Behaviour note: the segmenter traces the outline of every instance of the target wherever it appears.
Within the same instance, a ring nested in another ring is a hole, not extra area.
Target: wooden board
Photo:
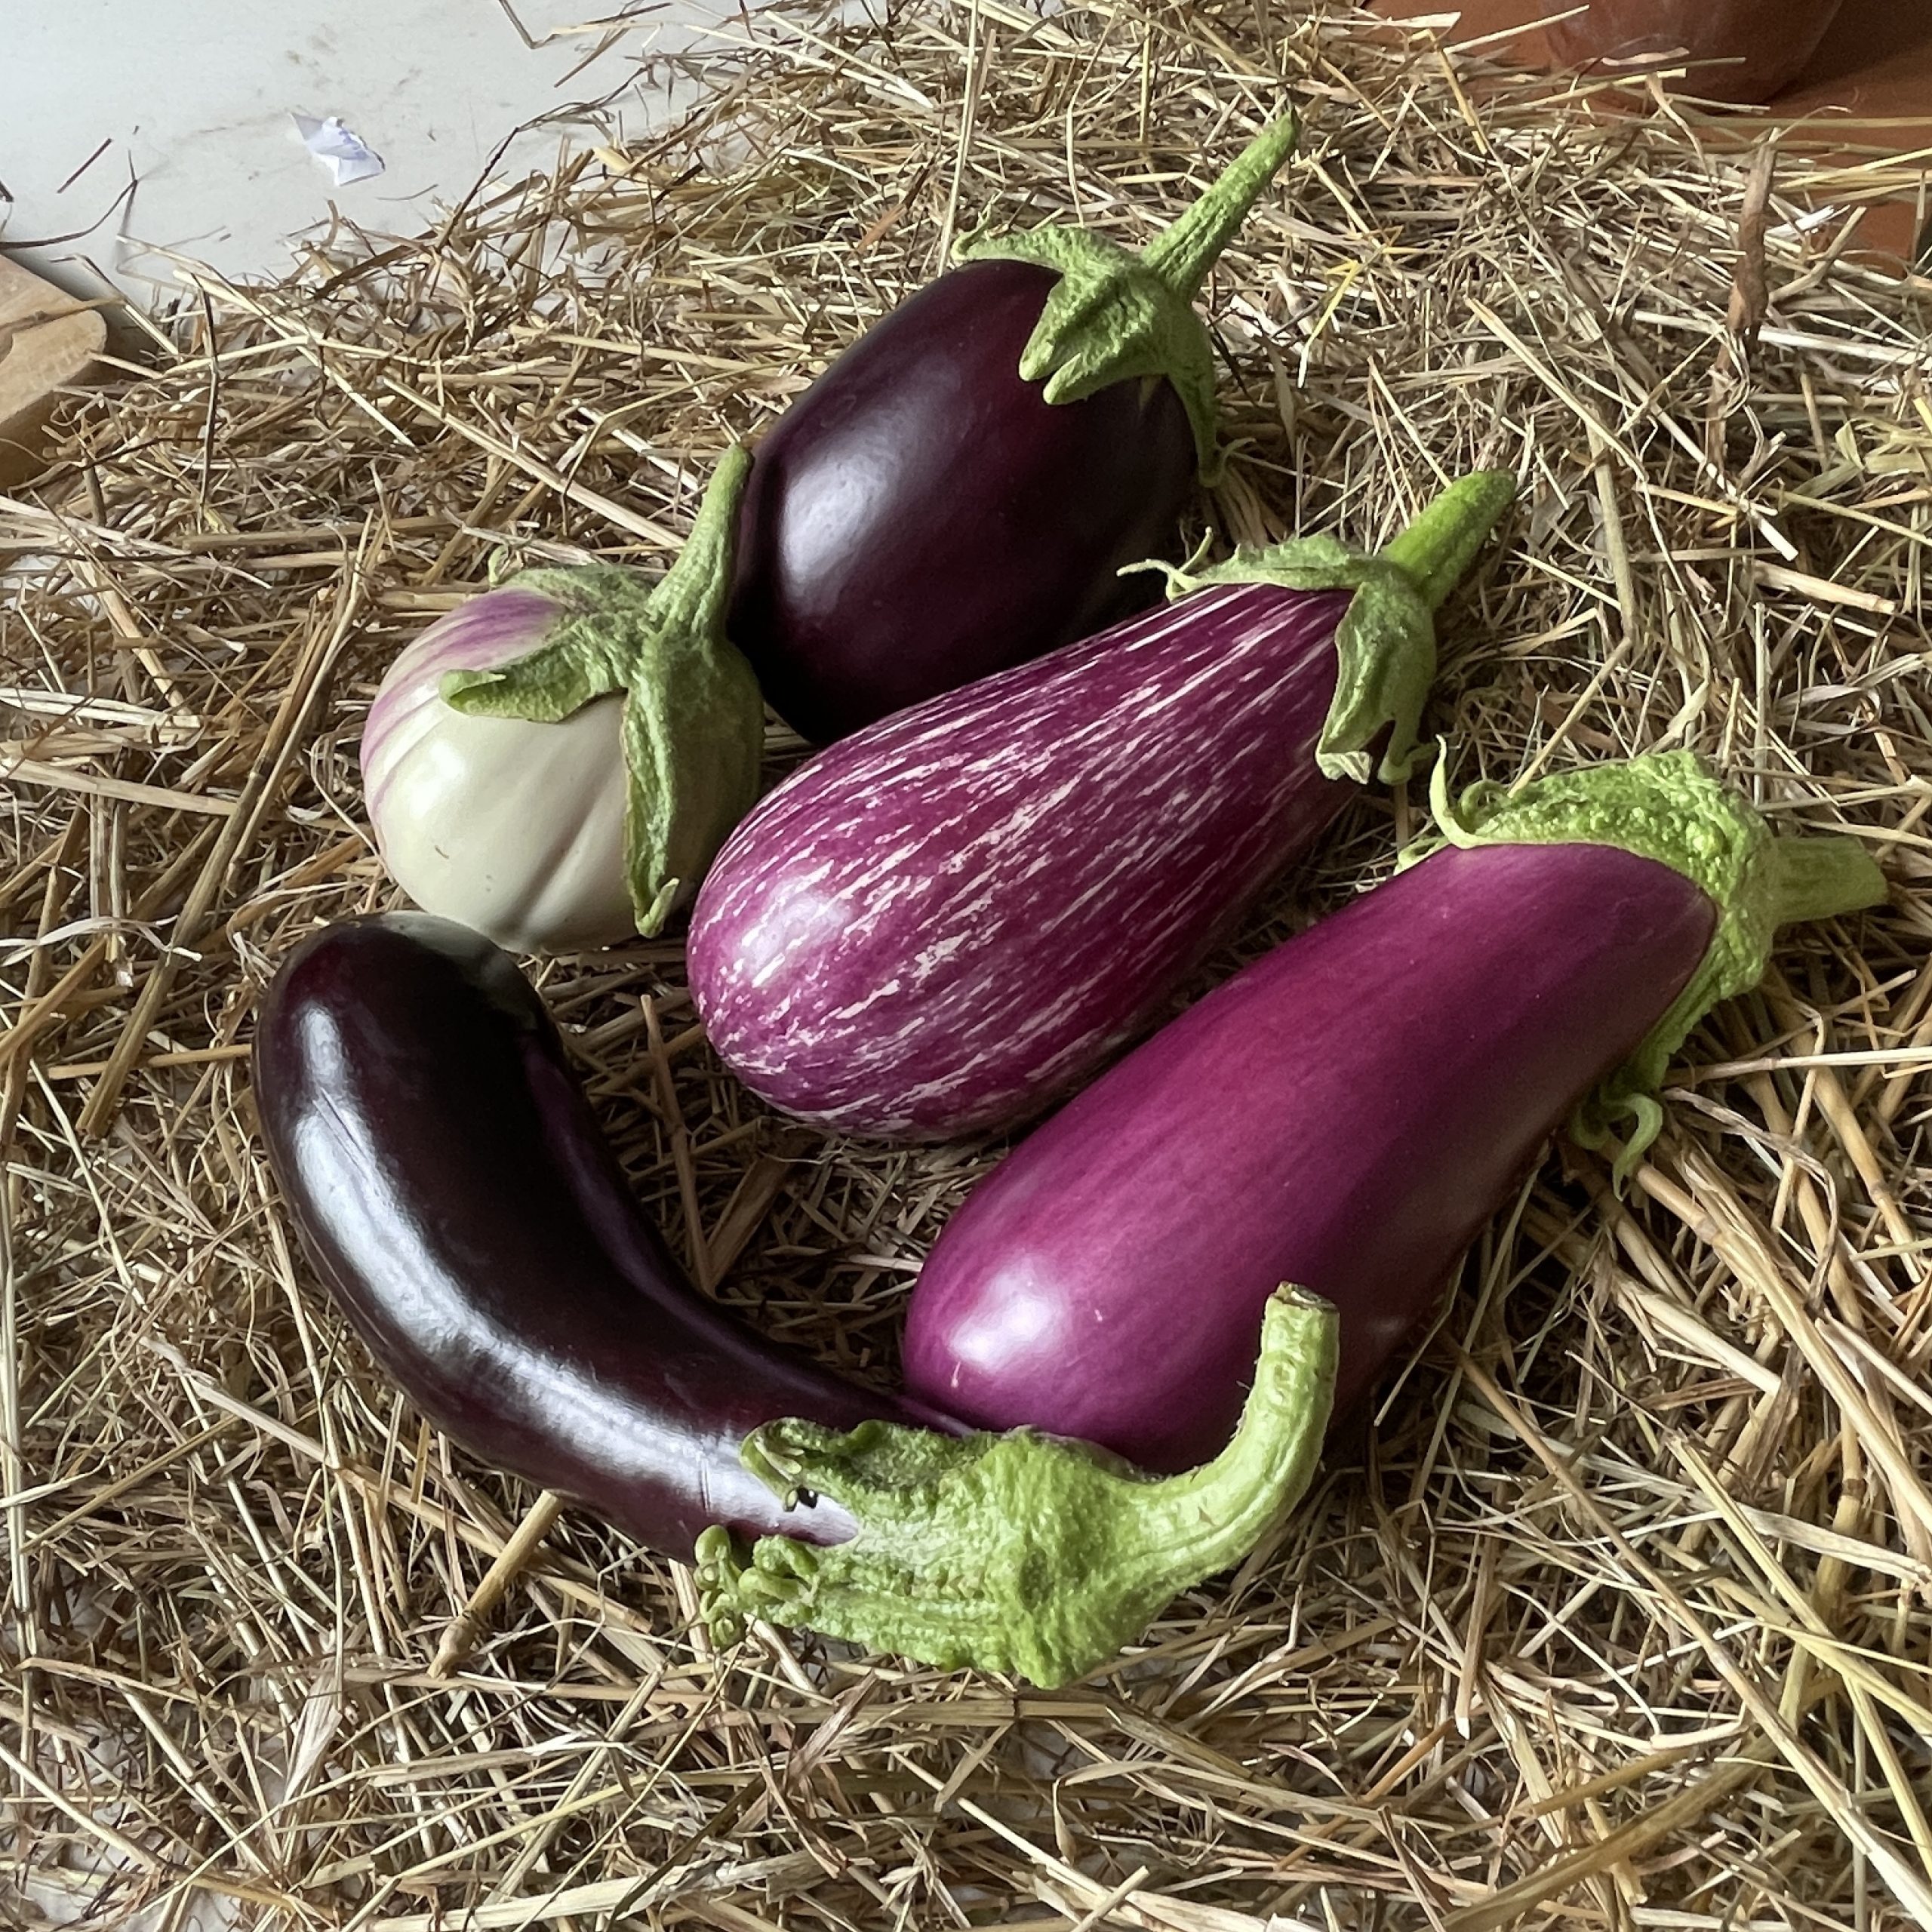
[[[0,488],[11,487],[33,475],[43,466],[48,423],[63,392],[89,379],[105,341],[103,316],[42,279],[0,257]]]
[[[1802,122],[1784,137],[1784,147],[1815,158],[1852,161],[1932,149],[1932,0],[1847,0],[1810,65],[1769,108],[1737,117],[1745,133],[1767,118],[1781,127]],[[1371,0],[1376,11],[1397,18],[1458,11],[1462,20],[1444,38],[1457,42],[1516,28],[1564,10],[1572,0]],[[1896,201],[1873,207],[1859,232],[1860,246],[1910,260],[1923,248],[1921,226],[1932,208]],[[1496,51],[1501,58],[1540,65],[1547,58],[1540,33],[1521,34]]]
[[[1878,155],[1903,155],[1932,147],[1932,0],[1848,0],[1811,64],[1770,110],[1780,120],[1805,116],[1808,123],[1791,142],[1810,154],[1836,151],[1850,161]],[[1899,202],[1875,208],[1860,231],[1860,242],[1912,259],[1923,257],[1925,222],[1932,209]]]

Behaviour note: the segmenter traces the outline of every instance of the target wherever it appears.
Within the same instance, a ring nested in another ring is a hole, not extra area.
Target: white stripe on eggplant
[[[1340,597],[1239,586],[1193,597],[1047,659],[938,699],[832,746],[764,801],[721,857],[694,920],[692,983],[719,1052],[767,1097],[808,1117],[869,1133],[945,1133],[998,1123],[1038,1105],[1132,1035],[1228,917],[1345,797],[1314,771],[1312,749],[1326,706]]]

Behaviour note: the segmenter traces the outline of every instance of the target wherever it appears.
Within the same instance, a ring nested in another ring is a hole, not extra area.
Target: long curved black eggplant
[[[664,1554],[688,1558],[707,1526],[833,1543],[854,1534],[851,1517],[822,1497],[789,1510],[740,1460],[740,1445],[758,1426],[792,1416],[845,1429],[869,1418],[934,1424],[933,1414],[847,1383],[759,1340],[697,1294],[638,1208],[571,1072],[546,1011],[509,955],[460,924],[426,915],[399,914],[325,928],[289,957],[265,1000],[254,1047],[254,1078],[263,1131],[284,1197],[315,1269],[377,1361],[437,1426],[494,1465],[571,1497]]]
[[[292,952],[265,998],[254,1046],[255,1095],[272,1164],[303,1249],[377,1360],[430,1420],[483,1458],[576,1500],[663,1553],[697,1562],[706,1620],[721,1640],[752,1615],[800,1624],[937,1665],[1015,1670],[1051,1686],[1104,1663],[1179,1590],[1239,1558],[1302,1491],[1319,1449],[1334,1369],[1334,1315],[1324,1303],[1284,1294],[1270,1308],[1249,1407],[1229,1450],[1200,1470],[1157,1481],[1084,1444],[1024,1430],[979,1434],[891,1394],[860,1389],[755,1337],[695,1293],[641,1214],[573,1076],[546,1010],[506,954],[460,925],[423,915],[396,914],[326,928]]]

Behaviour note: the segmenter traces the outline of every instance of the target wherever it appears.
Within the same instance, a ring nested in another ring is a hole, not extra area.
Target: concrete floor
[[[524,123],[610,96],[601,116],[614,132],[634,134],[663,106],[638,86],[638,60],[648,51],[703,46],[709,21],[740,32],[731,0],[5,0],[5,57],[0,57],[0,242],[47,241],[16,257],[84,294],[102,293],[96,272],[152,302],[173,278],[167,251],[180,251],[235,275],[275,275],[289,262],[288,238],[328,220],[332,199],[344,215],[377,230],[413,232],[469,186],[499,143]],[[381,177],[339,187],[303,145],[292,116],[340,116],[386,163]],[[554,125],[518,135],[502,163],[507,171],[554,154],[561,131]],[[622,13],[635,20],[614,38],[580,23]]]

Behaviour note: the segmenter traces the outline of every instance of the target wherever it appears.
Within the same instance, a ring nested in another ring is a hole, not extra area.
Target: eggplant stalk
[[[1019,374],[1026,381],[1042,383],[1048,403],[1071,403],[1118,383],[1141,377],[1165,377],[1186,407],[1203,481],[1213,482],[1217,472],[1213,353],[1208,334],[1192,305],[1208,272],[1260,195],[1294,149],[1298,135],[1297,118],[1290,112],[1263,128],[1198,202],[1138,254],[1084,229],[1049,224],[1020,234],[975,232],[961,238],[955,251],[961,261],[1009,258],[1048,267],[1060,275],[1021,356]]]
[[[1777,929],[1786,924],[1837,916],[1883,903],[1887,890],[1883,872],[1854,836],[1776,837],[1763,817],[1689,752],[1672,752],[1548,775],[1513,791],[1487,780],[1472,786],[1452,804],[1441,762],[1432,776],[1432,804],[1438,832],[1412,844],[1400,860],[1406,868],[1443,846],[1580,843],[1614,846],[1672,867],[1700,887],[1718,909],[1718,928],[1701,965],[1645,1040],[1576,1110],[1571,1136],[1586,1148],[1602,1147],[1624,1119],[1635,1121],[1616,1158],[1614,1177],[1620,1185],[1661,1129],[1663,1112],[1655,1096],[1671,1057],[1715,1005],[1758,984],[1767,969]]]
[[[1509,472],[1479,471],[1463,477],[1439,494],[1379,553],[1365,553],[1331,535],[1300,538],[1263,546],[1239,546],[1226,562],[1201,570],[1154,561],[1137,567],[1165,571],[1171,598],[1216,584],[1267,583],[1296,590],[1349,589],[1353,596],[1336,632],[1337,688],[1316,746],[1316,764],[1324,776],[1366,784],[1376,766],[1368,749],[1386,729],[1389,734],[1379,767],[1383,782],[1394,783],[1411,775],[1422,752],[1417,732],[1438,664],[1434,615],[1460,581],[1495,524],[1515,499],[1517,481]]]
[[[780,1498],[831,1497],[860,1522],[856,1538],[828,1548],[767,1535],[746,1549],[721,1526],[706,1529],[697,1543],[701,1613],[718,1641],[734,1641],[748,1617],[800,1626],[944,1669],[971,1667],[1017,1674],[1044,1689],[1063,1684],[1099,1666],[1136,1638],[1175,1595],[1242,1558],[1303,1495],[1312,1475],[1327,1421],[1337,1360],[1337,1314],[1326,1301],[1284,1286],[1266,1306],[1254,1380],[1232,1441],[1213,1461],[1180,1475],[1155,1479],[1091,1445],[1026,1429],[952,1438],[874,1420],[844,1434],[800,1420],[775,1423],[754,1431],[740,1452],[746,1465]]]
[[[681,894],[688,896],[720,843],[756,800],[764,712],[754,672],[725,637],[724,617],[731,581],[735,517],[752,459],[746,448],[734,446],[721,458],[685,543],[666,575],[646,589],[628,569],[523,571],[509,581],[552,598],[563,612],[540,648],[497,669],[450,672],[440,685],[442,699],[461,713],[549,723],[559,721],[605,694],[624,692],[620,741],[629,776],[625,864],[639,933],[656,934]]]

